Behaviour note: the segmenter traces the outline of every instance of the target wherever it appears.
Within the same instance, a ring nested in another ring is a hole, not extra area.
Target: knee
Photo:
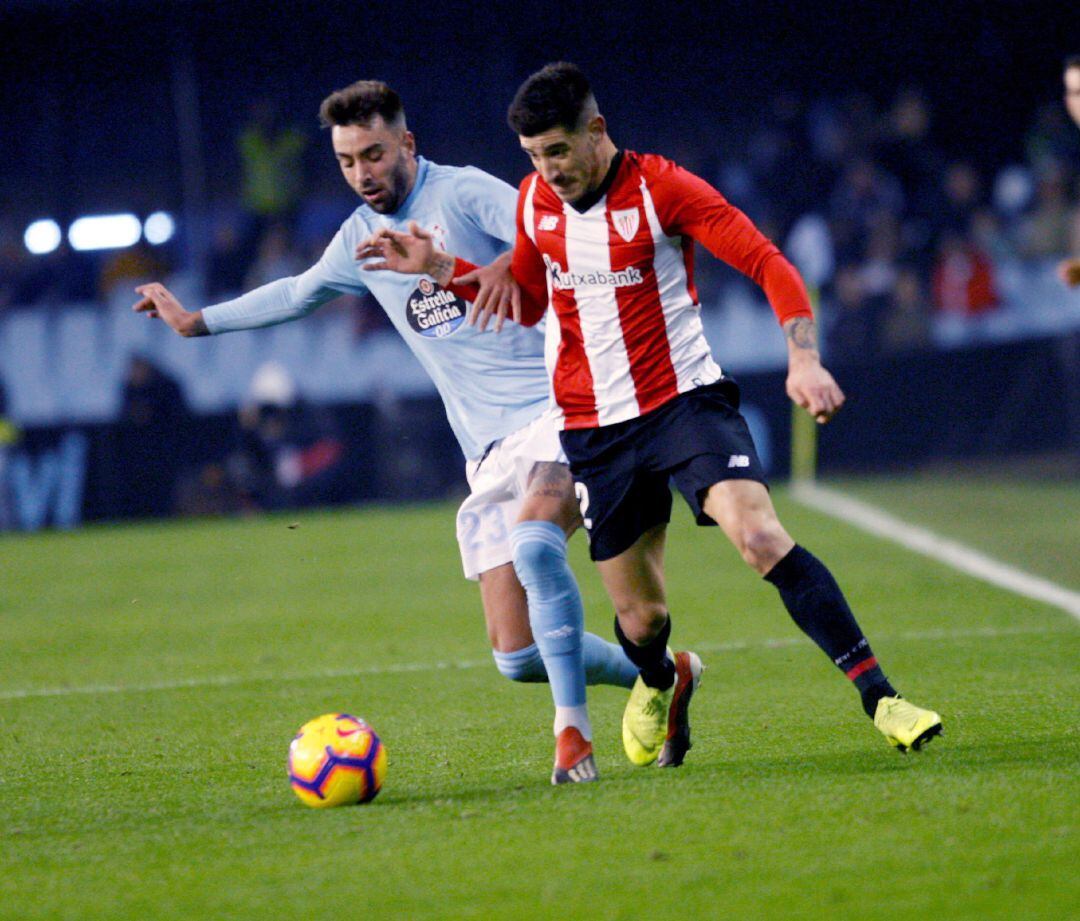
[[[527,585],[536,579],[537,575],[565,561],[566,555],[566,538],[561,528],[549,522],[527,521],[516,525],[511,533],[511,549],[514,568],[521,583]]]
[[[653,601],[641,599],[627,599],[616,603],[616,611],[621,629],[628,639],[637,644],[645,643],[657,634],[668,620],[668,612],[666,604],[662,601]]]
[[[759,573],[765,575],[791,548],[794,543],[777,521],[742,528],[736,539],[737,548],[746,563]]]
[[[493,656],[498,671],[505,677],[512,681],[526,683],[534,683],[546,681],[547,677],[542,658],[536,645],[532,644],[521,649],[508,652],[493,651]]]

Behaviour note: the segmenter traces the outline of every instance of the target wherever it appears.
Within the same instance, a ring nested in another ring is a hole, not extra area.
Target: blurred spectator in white
[[[1014,164],[1002,168],[995,178],[992,197],[995,210],[1009,222],[1015,222],[1029,207],[1034,198],[1035,180],[1030,168],[1024,165]]]
[[[993,310],[998,304],[993,267],[989,259],[971,243],[958,234],[947,231],[939,242],[932,283],[934,307],[940,312],[966,317],[973,317]]]
[[[783,250],[799,271],[808,287],[817,293],[831,282],[835,267],[835,256],[832,238],[827,221],[818,214],[808,213],[799,218],[792,227],[787,237]]]
[[[920,272],[914,266],[904,266],[898,270],[894,286],[882,312],[880,339],[882,351],[889,354],[900,354],[923,350],[930,346],[930,322],[928,302],[923,286]]]
[[[345,448],[329,410],[312,407],[300,400],[292,375],[281,364],[271,361],[260,366],[253,377],[249,400],[239,411],[240,443],[227,460],[226,469],[244,508],[263,509],[299,507],[330,503],[343,498],[348,489]]]

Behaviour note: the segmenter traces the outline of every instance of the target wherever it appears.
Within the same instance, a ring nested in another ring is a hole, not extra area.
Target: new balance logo
[[[549,214],[541,217],[538,224],[538,229],[541,231],[553,231],[558,227],[559,216],[554,214]]]
[[[746,468],[750,466],[750,458],[746,455],[733,455],[729,457],[728,468]]]

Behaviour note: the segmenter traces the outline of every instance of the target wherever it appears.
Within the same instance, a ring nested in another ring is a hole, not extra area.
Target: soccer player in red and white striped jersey
[[[750,433],[740,412],[738,388],[714,360],[703,332],[692,270],[695,240],[761,285],[786,335],[789,355],[787,394],[823,424],[843,406],[844,394],[820,361],[815,323],[803,283],[796,270],[751,221],[709,184],[661,156],[617,150],[584,74],[573,64],[558,63],[536,72],[519,88],[508,119],[536,170],[521,182],[512,269],[521,289],[521,322],[537,323],[550,307],[547,356],[555,400],[563,415],[562,441],[577,487],[592,554],[617,612],[616,635],[641,674],[624,714],[623,739],[630,760],[645,765],[675,746],[679,761],[690,743],[686,706],[700,672],[700,661],[673,661],[666,651],[672,625],[665,598],[662,562],[673,480],[702,525],[719,524],[752,569],[776,586],[791,617],[857,686],[865,710],[893,746],[916,749],[941,731],[941,717],[901,699],[882,671],[833,576],[821,561],[791,538],[777,518]],[[426,233],[415,227],[413,234],[385,240],[389,267],[427,271],[445,286],[475,267],[434,249]]]

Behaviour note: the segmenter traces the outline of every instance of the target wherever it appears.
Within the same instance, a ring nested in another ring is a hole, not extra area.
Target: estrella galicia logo
[[[407,304],[407,318],[410,325],[417,333],[429,338],[443,338],[452,334],[464,322],[467,311],[467,304],[459,297],[426,278],[421,278],[417,286],[409,297]]]

